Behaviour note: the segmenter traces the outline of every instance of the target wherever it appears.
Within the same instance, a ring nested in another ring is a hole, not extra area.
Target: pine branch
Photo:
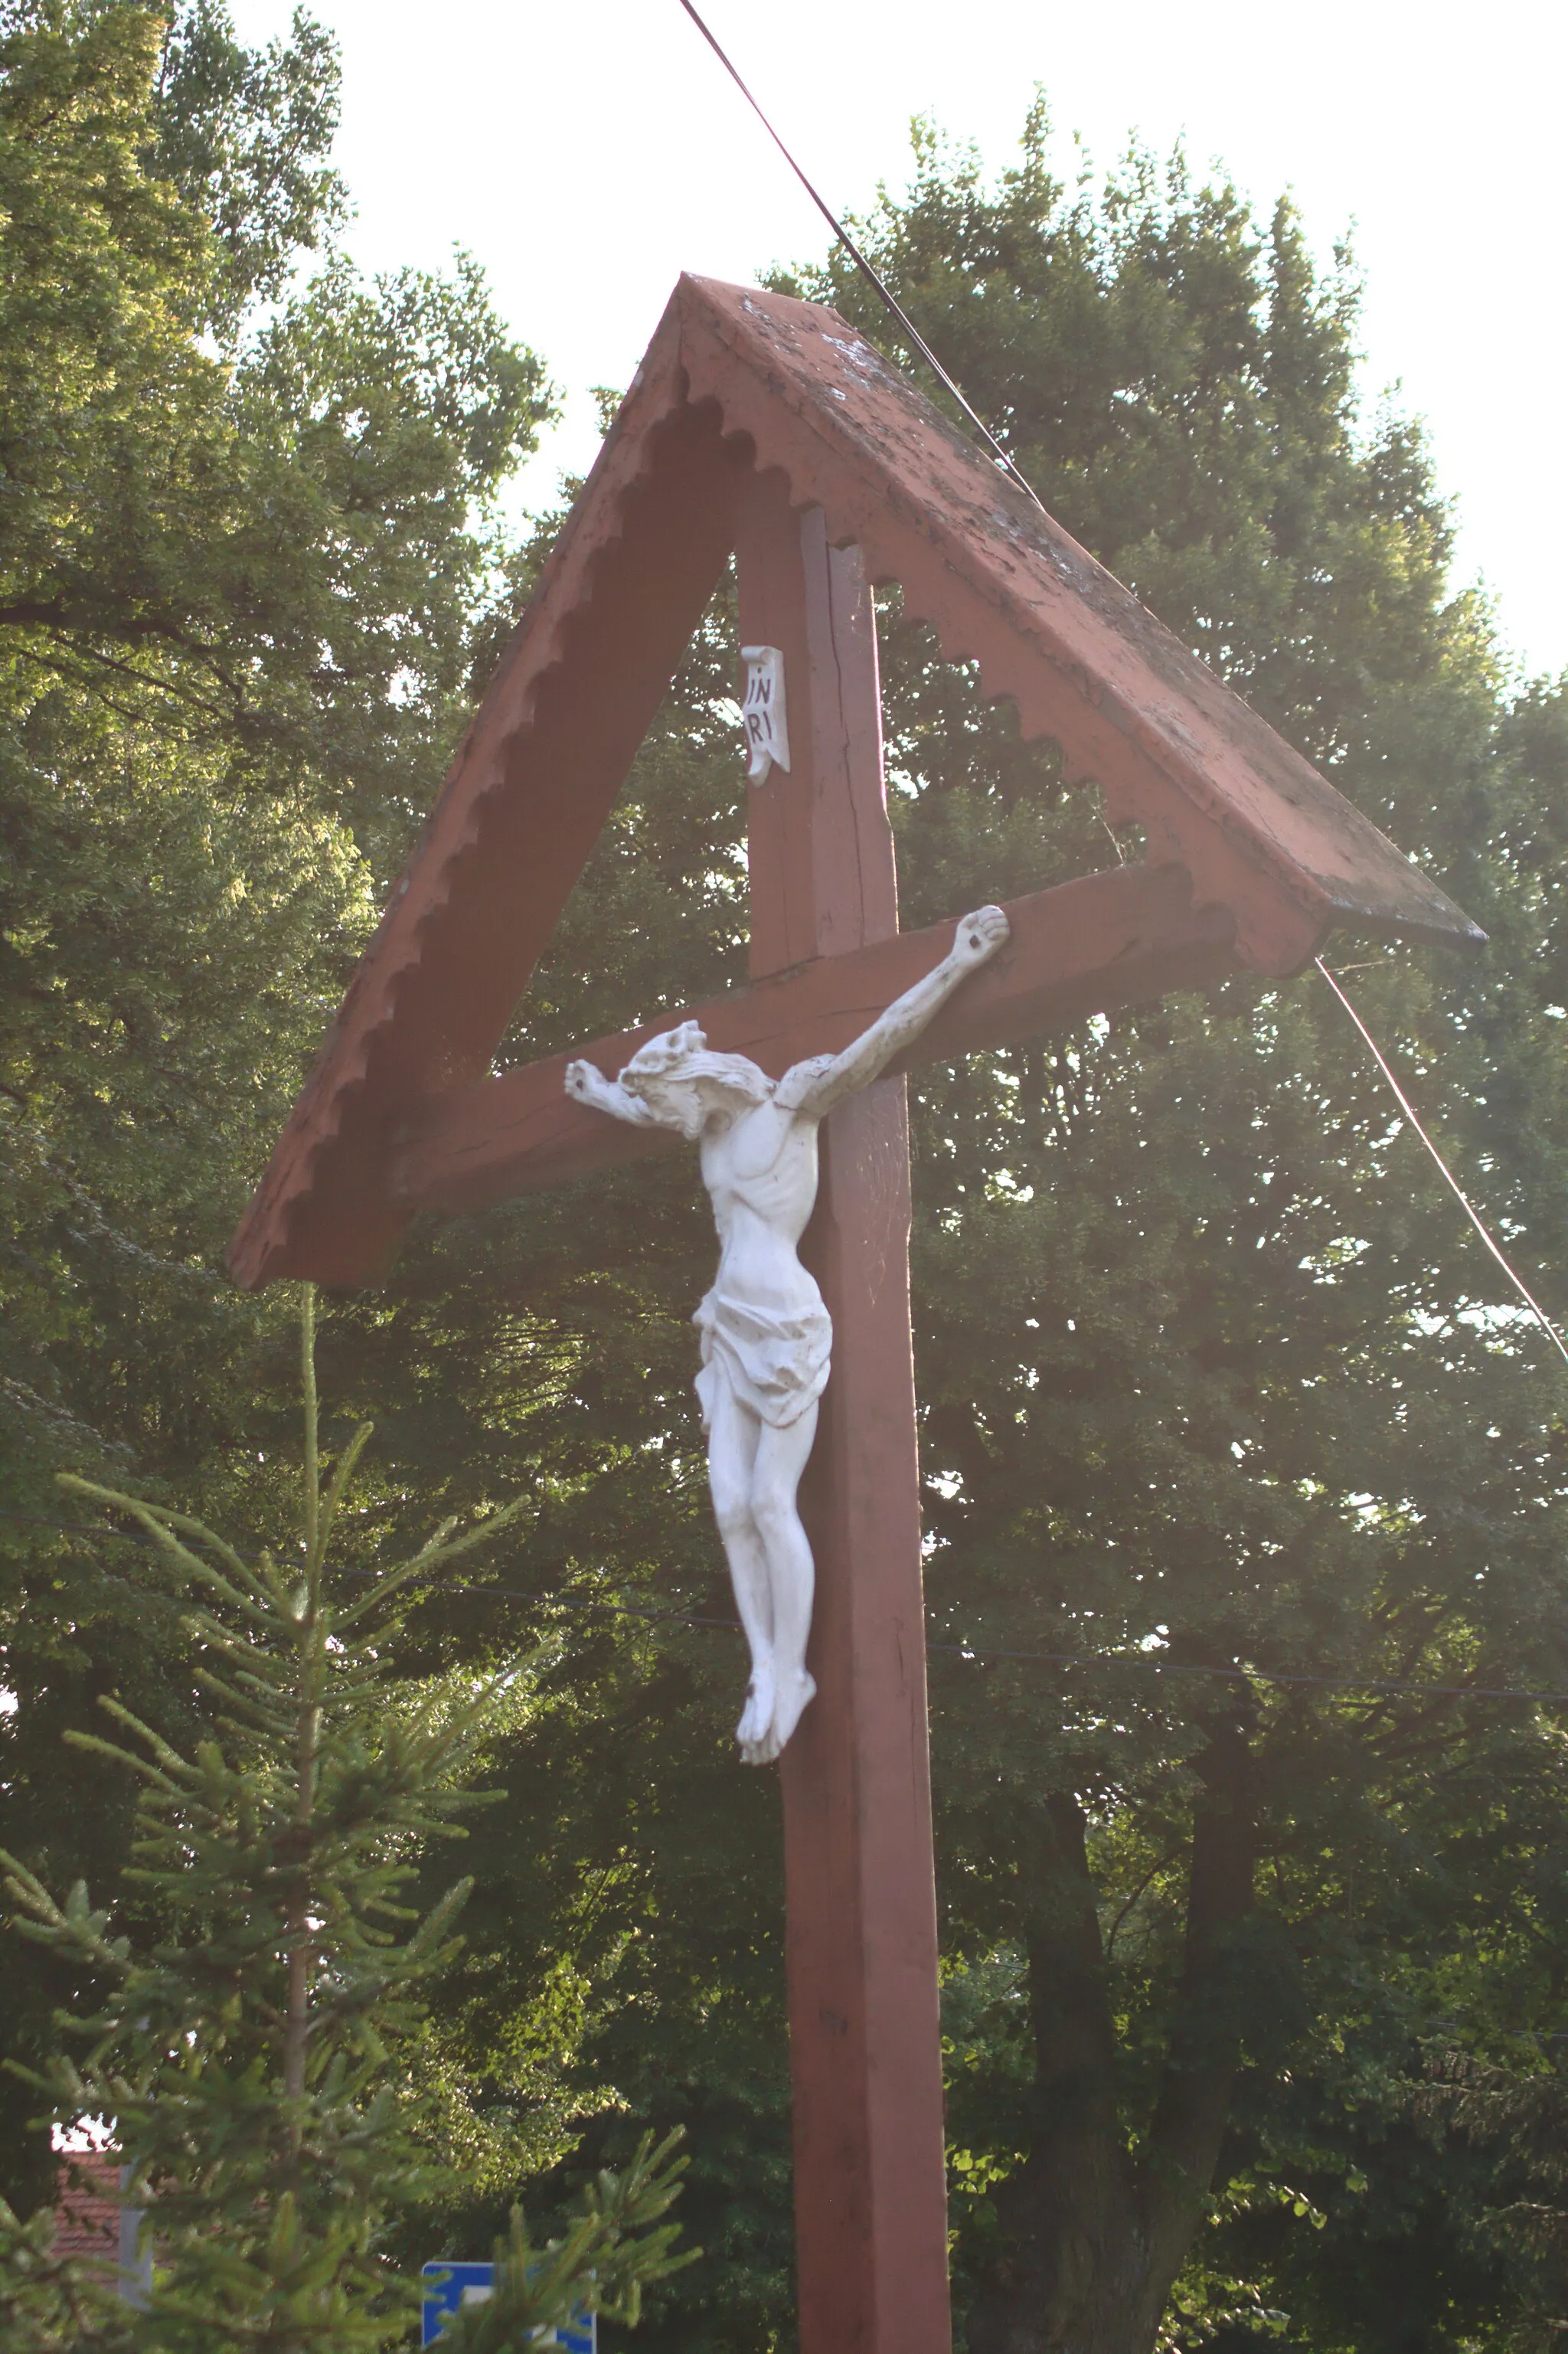
[[[168,1556],[238,1607],[249,1611],[254,1607],[243,1589],[257,1589],[251,1573],[240,1555],[200,1522],[70,1473],[57,1474],[57,1485],[135,1518]],[[175,1531],[183,1530],[210,1545],[229,1566],[235,1583],[225,1579],[197,1554],[181,1542]]]
[[[89,2046],[79,2068],[63,2060],[41,2084],[58,2115],[114,2115],[123,2157],[157,2215],[158,2264],[147,2325],[158,2344],[291,2354],[373,2354],[395,2330],[397,2297],[373,2249],[379,2218],[429,2173],[414,2105],[393,2096],[391,2078],[424,2017],[425,1991],[461,1950],[455,1926],[473,1883],[461,1878],[424,1914],[397,1900],[431,1840],[466,1836],[458,1814],[489,1797],[460,1787],[505,1704],[505,1671],[462,1696],[411,1699],[390,1671],[388,1600],[404,1583],[503,1532],[524,1507],[519,1498],[460,1535],[452,1520],[340,1615],[323,1588],[326,1555],[371,1431],[362,1424],[323,1479],[313,1357],[314,1299],[307,1290],[302,1316],[303,1443],[297,1575],[268,1548],[255,1568],[200,1522],[84,1479],[77,1491],[140,1522],[186,1588],[183,1617],[197,1687],[217,1704],[215,1719],[187,1755],[112,1697],[101,1704],[130,1742],[69,1736],[140,1784],[128,1882],[154,1892],[164,1925],[157,1944],[118,1938],[79,1886],[60,1906],[40,1882],[4,1859],[12,1925],[111,1981],[99,2011],[69,2023]],[[646,2145],[624,2177],[604,2176],[566,2238],[543,2251],[549,2296],[566,2313],[594,2294],[608,2312],[635,2313],[641,2285],[671,2268],[672,2228],[661,2221],[680,2168]],[[522,2266],[518,2297],[537,2303]]]

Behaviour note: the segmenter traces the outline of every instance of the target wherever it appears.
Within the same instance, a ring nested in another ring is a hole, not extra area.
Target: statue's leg
[[[758,1416],[737,1398],[720,1370],[709,1391],[708,1470],[715,1519],[727,1558],[737,1610],[748,1644],[752,1664],[746,1706],[736,1734],[749,1762],[759,1762],[750,1753],[771,1722],[774,1709],[774,1616],[768,1564],[751,1507],[753,1471],[762,1426]]]
[[[776,1756],[789,1740],[816,1688],[805,1664],[814,1595],[814,1562],[797,1507],[797,1489],[811,1450],[819,1416],[815,1401],[797,1420],[782,1427],[767,1425],[761,1428],[752,1475],[751,1509],[765,1556],[770,1590],[776,1695],[766,1754]]]

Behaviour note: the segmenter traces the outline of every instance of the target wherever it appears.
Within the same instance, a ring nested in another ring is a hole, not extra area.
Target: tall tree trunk
[[[1204,1787],[1194,1810],[1182,1969],[1168,2018],[1165,2060],[1153,2111],[1147,2120],[1126,2119],[1118,2109],[1116,2031],[1081,1806],[1070,1794],[1048,1799],[1025,1929],[1036,2065],[1032,2145],[1026,2160],[998,2196],[1002,2249],[968,2318],[969,2354],[1150,2354],[1171,2289],[1200,2225],[1226,2126],[1239,2054],[1231,1956],[1234,1928],[1251,1908],[1255,1839],[1250,1755],[1242,1711],[1213,1723],[1195,1766]]]

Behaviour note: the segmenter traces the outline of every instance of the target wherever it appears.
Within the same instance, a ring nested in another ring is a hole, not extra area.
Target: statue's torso
[[[703,1337],[703,1365],[695,1384],[710,1427],[722,1388],[765,1423],[787,1426],[813,1406],[828,1377],[832,1340],[831,1321],[813,1278],[799,1260],[796,1247],[814,1205],[818,1183],[817,1119],[770,1100],[747,1112],[728,1129],[704,1135],[701,1163],[722,1246],[714,1285],[694,1317]]]
[[[781,1310],[818,1299],[817,1287],[797,1258],[797,1246],[815,1204],[819,1174],[817,1119],[768,1101],[750,1110],[727,1129],[703,1137],[701,1171],[711,1199],[722,1251],[715,1289]]]

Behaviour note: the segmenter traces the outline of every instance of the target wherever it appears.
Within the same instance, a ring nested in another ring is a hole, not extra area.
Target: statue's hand
[[[606,1084],[602,1075],[592,1064],[584,1059],[577,1059],[567,1065],[565,1075],[565,1087],[567,1095],[588,1106],[596,1107]]]
[[[986,961],[1001,949],[1010,937],[1010,924],[1001,907],[986,906],[959,919],[950,963],[961,967],[977,966]]]

